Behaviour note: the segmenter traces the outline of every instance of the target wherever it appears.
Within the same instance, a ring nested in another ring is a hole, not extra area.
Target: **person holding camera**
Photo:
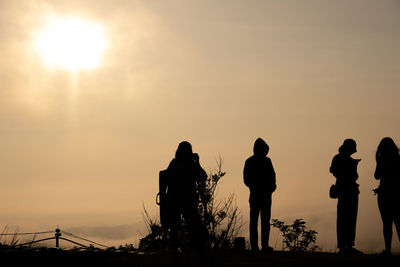
[[[175,154],[175,158],[170,163],[167,169],[168,177],[167,208],[168,212],[171,244],[172,250],[176,252],[178,247],[178,231],[180,227],[181,216],[183,217],[188,227],[189,237],[189,246],[196,249],[202,249],[204,245],[200,218],[198,210],[199,198],[197,191],[198,186],[205,182],[207,178],[207,174],[201,166],[199,160],[199,155],[192,152],[192,147],[190,143],[186,141],[184,141],[179,144]]]

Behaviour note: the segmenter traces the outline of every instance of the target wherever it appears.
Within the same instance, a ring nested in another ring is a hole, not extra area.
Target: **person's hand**
[[[380,189],[379,187],[377,188],[376,188],[372,190],[374,194],[375,195],[379,193]]]

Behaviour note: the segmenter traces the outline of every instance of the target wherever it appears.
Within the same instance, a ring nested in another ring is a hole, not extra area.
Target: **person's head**
[[[186,141],[184,141],[179,144],[175,154],[175,158],[178,160],[189,159],[193,158],[193,156],[192,147],[190,143]]]
[[[255,141],[253,149],[254,155],[259,156],[265,156],[267,155],[269,151],[269,147],[265,141],[261,138],[259,138]]]
[[[351,155],[356,152],[357,152],[356,146],[357,146],[355,141],[352,139],[345,139],[343,143],[339,148],[339,153],[342,154],[347,155]]]
[[[377,149],[376,155],[376,159],[380,158],[382,156],[394,156],[398,154],[399,154],[399,149],[394,142],[392,138],[388,137],[384,137],[380,142]]]

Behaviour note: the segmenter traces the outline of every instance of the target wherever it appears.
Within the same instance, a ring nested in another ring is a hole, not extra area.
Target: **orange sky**
[[[142,220],[142,203],[155,215],[157,211],[154,201],[158,186],[158,171],[167,167],[180,140],[189,140],[200,155],[201,163],[206,170],[216,167],[215,160],[221,154],[227,175],[222,182],[219,193],[222,197],[234,191],[245,222],[244,234],[247,238],[248,206],[248,191],[242,181],[242,170],[245,159],[251,155],[254,139],[263,137],[270,146],[270,156],[277,172],[278,189],[273,197],[272,217],[287,221],[303,217],[309,226],[319,232],[318,241],[323,250],[334,251],[336,202],[328,198],[328,188],[335,181],[328,171],[330,162],[344,138],[355,138],[359,151],[354,157],[363,158],[359,166],[360,200],[356,246],[365,251],[377,251],[384,248],[380,219],[375,198],[371,191],[378,183],[373,179],[375,150],[381,138],[389,135],[399,145],[400,85],[400,4],[396,1],[250,1],[169,1],[27,1],[0,0],[0,182],[0,228],[18,226],[24,231],[53,229],[57,225],[65,229],[108,229],[114,233],[116,229],[127,229],[125,235],[92,237],[108,244],[136,243],[139,236],[145,232]],[[102,26],[109,43],[98,68],[74,72],[51,68],[45,65],[34,45],[34,37],[52,17],[75,17]],[[271,242],[277,240],[277,234],[272,232]],[[394,248],[400,249],[398,240],[394,239]]]

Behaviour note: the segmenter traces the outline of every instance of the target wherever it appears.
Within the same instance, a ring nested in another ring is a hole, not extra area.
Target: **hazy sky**
[[[0,0],[0,228],[20,226],[21,231],[54,229],[57,225],[108,244],[135,243],[145,230],[142,218],[142,204],[146,206],[151,214],[158,214],[154,199],[158,189],[158,171],[167,167],[180,141],[189,140],[206,170],[216,168],[215,160],[221,154],[227,175],[222,182],[219,193],[221,198],[234,191],[245,222],[243,234],[247,239],[248,210],[248,190],[242,182],[242,169],[246,158],[251,156],[254,139],[261,136],[270,146],[270,155],[277,174],[277,190],[273,197],[272,217],[287,221],[303,217],[309,226],[319,232],[318,243],[324,250],[333,251],[336,245],[335,227],[336,201],[328,198],[328,190],[335,178],[328,172],[331,160],[344,138],[355,138],[359,152],[353,156],[362,159],[359,168],[360,198],[356,246],[365,251],[377,251],[383,248],[382,228],[375,197],[370,191],[378,185],[373,176],[375,165],[374,154],[381,137],[390,136],[400,145],[400,50],[400,1],[365,0],[311,1],[142,1],[102,0],[34,1]],[[108,41],[108,47],[98,68],[77,72],[46,67],[34,44],[38,33],[54,17],[64,18],[75,17],[102,27]],[[274,231],[271,235],[271,245],[280,248],[278,236]],[[394,238],[394,247],[400,251],[399,241]]]

